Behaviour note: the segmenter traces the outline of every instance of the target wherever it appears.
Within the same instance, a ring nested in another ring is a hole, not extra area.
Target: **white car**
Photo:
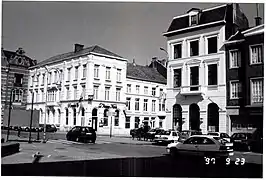
[[[171,156],[175,156],[180,154],[191,155],[199,156],[216,157],[226,157],[233,156],[234,152],[233,151],[233,143],[230,143],[220,137],[207,135],[194,135],[189,138],[183,142],[174,141],[176,142],[167,145],[167,153],[171,155]]]
[[[215,132],[208,132],[207,136],[208,135],[217,136],[226,140],[229,142],[230,142],[230,137],[227,133]]]
[[[157,135],[155,135],[155,137],[154,142],[157,143],[170,143],[178,140],[179,138],[179,132],[177,131],[171,130],[167,130],[169,131],[165,131]]]

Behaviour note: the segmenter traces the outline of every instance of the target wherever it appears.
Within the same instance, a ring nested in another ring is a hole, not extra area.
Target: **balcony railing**
[[[251,97],[251,102],[254,103],[263,103],[263,96],[261,95],[256,95],[258,96],[254,95]]]
[[[192,85],[190,86],[182,86],[180,89],[180,94],[185,95],[199,95],[203,93],[203,89],[201,85]]]

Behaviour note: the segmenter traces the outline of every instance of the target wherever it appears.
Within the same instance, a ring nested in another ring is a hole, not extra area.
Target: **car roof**
[[[204,137],[211,138],[216,137],[218,136],[208,135],[193,135],[190,137]]]

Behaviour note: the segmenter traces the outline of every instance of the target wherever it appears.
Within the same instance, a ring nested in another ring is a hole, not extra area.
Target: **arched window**
[[[49,114],[50,116],[50,111],[51,110],[47,109],[47,121],[49,124],[49,118],[50,120]]]
[[[116,110],[115,113],[116,114],[115,117],[115,124],[113,125],[118,126],[119,126],[119,110]]]
[[[52,112],[53,118],[53,123],[55,123],[55,110],[53,108]]]
[[[43,112],[41,108],[40,111],[39,123],[42,123],[43,117]]]
[[[92,111],[92,122],[93,124],[92,125],[95,130],[97,130],[98,117],[97,116],[97,110],[95,107]],[[100,126],[102,127],[103,122],[99,124],[101,125]]]
[[[108,117],[107,112],[108,114],[108,109],[105,109],[104,112],[104,119],[103,126],[108,126]]]
[[[85,109],[83,107],[81,110],[81,126],[84,126],[85,124]]]
[[[69,117],[69,111],[70,110],[66,109],[66,125],[68,125]]]
[[[73,108],[73,125],[76,125],[76,108]]]

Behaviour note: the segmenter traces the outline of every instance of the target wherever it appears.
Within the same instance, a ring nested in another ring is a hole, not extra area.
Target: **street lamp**
[[[47,88],[45,90],[46,95],[45,93],[45,106],[44,110],[45,114],[44,121],[44,126],[43,141],[41,142],[46,143],[46,119],[47,103],[47,98],[48,90],[47,92],[48,88],[48,82],[49,78],[48,80],[48,75],[53,69],[57,71],[59,75],[59,80],[60,78],[60,70],[57,68],[51,68],[49,71],[48,69],[45,65],[44,68],[45,69],[47,73],[46,80],[46,85],[43,87]]]
[[[169,55],[167,51],[168,50],[163,49],[165,48],[160,47],[160,50],[164,51],[167,55],[166,64],[166,69],[168,64],[169,59]]]

